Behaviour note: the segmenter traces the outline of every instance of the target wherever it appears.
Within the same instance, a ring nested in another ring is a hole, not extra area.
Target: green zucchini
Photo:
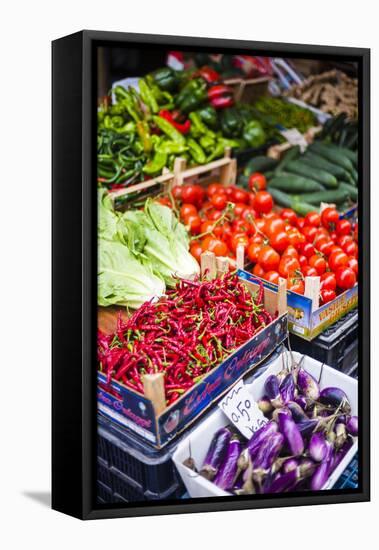
[[[340,188],[346,190],[349,194],[350,199],[351,199],[356,202],[358,199],[358,191],[357,187],[354,186],[345,182],[340,181]]]
[[[289,162],[293,160],[294,160],[300,156],[300,147],[298,146],[293,146],[285,152],[283,156],[278,164],[275,169],[276,173],[283,171],[288,163]]]
[[[264,156],[258,156],[249,160],[246,165],[243,172],[244,176],[249,176],[255,172],[265,172],[268,170],[272,170],[278,165],[278,161],[270,157]]]
[[[334,190],[327,190],[319,192],[311,193],[305,193],[301,195],[293,195],[294,200],[303,201],[318,206],[321,202],[328,203],[342,204],[349,196],[348,192],[344,189],[340,189]]]
[[[354,169],[353,164],[349,158],[345,155],[339,151],[334,150],[334,148],[326,144],[320,143],[315,141],[309,146],[309,150],[324,157],[328,160],[337,164],[341,166],[351,173]]]
[[[318,182],[314,180],[285,172],[275,176],[269,180],[269,185],[280,190],[291,193],[315,192],[324,190],[324,187]]]
[[[338,183],[337,178],[333,175],[324,170],[320,169],[316,169],[304,160],[300,159],[301,160],[292,161],[287,164],[286,169],[288,171],[299,175],[319,182],[327,188],[338,188]]]
[[[347,172],[344,168],[329,161],[323,157],[314,153],[307,151],[302,159],[317,169],[325,170],[326,171],[333,175],[337,178],[344,178]]]
[[[275,188],[269,186],[268,190],[272,196],[276,204],[283,207],[292,209],[300,216],[305,216],[308,212],[315,211],[314,205],[305,202],[299,199],[295,199],[286,193]]]

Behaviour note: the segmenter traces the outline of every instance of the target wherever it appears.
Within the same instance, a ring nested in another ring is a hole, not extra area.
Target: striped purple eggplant
[[[280,412],[278,416],[279,426],[279,430],[283,435],[285,439],[287,445],[291,453],[296,456],[301,455],[304,451],[304,442],[301,434],[296,424],[293,419],[288,416],[284,413]]]
[[[302,368],[299,368],[297,375],[297,385],[302,394],[307,398],[312,400],[316,400],[319,398],[320,392],[319,386],[315,378],[310,374]]]
[[[358,417],[356,416],[351,416],[346,423],[346,427],[349,434],[355,437],[356,436],[358,435]]]
[[[209,480],[214,479],[226,455],[232,434],[228,427],[223,427],[216,432],[213,438],[202,467],[199,474]]]
[[[298,470],[299,478],[303,479],[307,478],[312,475],[315,471],[317,465],[312,459],[308,457],[305,457],[300,460]]]
[[[274,463],[283,447],[284,442],[284,438],[281,433],[277,432],[272,434],[263,441],[259,449],[254,458],[253,463],[254,470],[268,470]]]
[[[290,411],[287,407],[282,407],[280,408],[276,408],[273,413],[272,416],[272,420],[273,420],[278,423],[279,415],[280,414],[284,414],[290,417],[291,419],[292,415]]]
[[[266,396],[263,396],[258,402],[258,406],[264,415],[269,415],[269,414],[274,408],[272,404],[270,399]]]
[[[308,419],[308,417],[300,405],[299,405],[294,401],[288,401],[286,404],[287,409],[291,412],[292,417],[295,422],[298,423]]]
[[[293,458],[290,458],[286,459],[282,467],[283,473],[287,473],[297,468],[299,464],[299,462],[297,458],[291,457]]]
[[[286,403],[294,400],[296,387],[293,375],[292,373],[288,373],[283,380],[280,385],[280,392],[281,398],[284,404],[288,404]]]
[[[308,403],[307,399],[303,396],[301,395],[297,395],[296,397],[295,395],[294,402],[296,402],[304,411],[307,409]]]
[[[256,431],[250,439],[247,444],[247,448],[248,448],[251,459],[253,459],[261,445],[265,440],[266,438],[275,433],[278,432],[278,425],[273,421],[269,421],[269,422]]]
[[[326,440],[324,435],[320,432],[316,432],[311,436],[308,447],[308,452],[311,458],[317,462],[321,462],[325,459],[328,449],[328,444]]]
[[[275,375],[269,375],[265,381],[264,388],[264,394],[271,400],[272,404],[276,407],[281,405],[281,398],[278,377]]]
[[[277,475],[269,486],[264,489],[264,493],[280,493],[288,491],[294,488],[298,480],[298,476],[297,469],[294,469],[282,474]]]
[[[319,419],[315,418],[310,418],[312,419],[307,419],[296,424],[303,438],[307,438],[310,437],[319,424]]]
[[[321,490],[327,481],[331,472],[333,465],[333,446],[327,442],[327,452],[325,457],[322,463],[318,467],[314,473],[312,477],[310,486],[312,490]]]
[[[349,414],[351,410],[350,404],[346,395],[344,391],[339,388],[333,387],[327,387],[322,390],[319,397],[319,401],[323,404],[331,408],[336,409],[340,407],[341,412]]]
[[[236,479],[238,467],[237,463],[241,453],[242,447],[241,441],[237,437],[233,436],[228,443],[226,454],[224,460],[217,473],[214,479],[214,483],[220,488],[226,490],[232,488]]]

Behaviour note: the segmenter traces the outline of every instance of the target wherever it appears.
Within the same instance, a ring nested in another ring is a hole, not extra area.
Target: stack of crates
[[[98,414],[97,467],[97,499],[100,504],[134,502],[153,500],[177,499],[183,495],[185,490],[171,459],[172,451],[169,445],[160,451],[149,446],[134,434],[114,424],[100,414]]]

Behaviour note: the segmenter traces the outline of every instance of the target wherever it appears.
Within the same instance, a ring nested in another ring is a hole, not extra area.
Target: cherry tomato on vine
[[[304,228],[305,224],[305,218],[299,217],[298,219],[297,217],[296,224],[297,228],[301,230]]]
[[[300,264],[298,260],[297,259],[290,256],[283,256],[280,261],[278,270],[281,277],[287,278],[296,275],[296,272],[300,271]]]
[[[278,253],[270,246],[264,245],[259,252],[258,257],[258,262],[265,272],[273,270],[277,270],[280,261],[280,257]]]
[[[231,238],[230,244],[233,251],[234,252],[236,252],[237,248],[238,245],[242,244],[246,250],[249,245],[249,240],[248,236],[244,233],[235,233]]]
[[[327,240],[326,238],[318,241],[317,245],[317,249],[323,254],[326,256],[329,256],[331,252],[331,250],[333,246],[333,241],[331,240]]]
[[[237,187],[234,190],[232,197],[234,201],[234,202],[239,203],[244,203],[244,204],[248,203],[249,199],[249,193],[246,191]]]
[[[290,256],[296,258],[298,258],[299,255],[297,250],[296,249],[293,245],[289,245],[284,251],[282,255],[282,257],[286,256]]]
[[[197,215],[191,214],[187,216],[186,216],[184,220],[184,224],[188,227],[189,227],[191,232],[193,235],[201,233],[200,232],[202,223],[201,218]]]
[[[262,244],[257,242],[250,242],[247,249],[247,253],[248,257],[253,263],[257,263],[258,261],[258,256],[260,251],[262,247]]]
[[[254,191],[258,191],[265,190],[266,188],[267,180],[266,182],[266,177],[262,174],[258,172],[255,172],[250,175],[248,182],[248,186],[250,190]]]
[[[225,194],[225,193],[218,192],[213,194],[210,198],[210,200],[213,206],[218,210],[222,210],[226,207],[227,203],[227,198]]]
[[[267,213],[271,211],[273,206],[273,200],[271,195],[266,191],[258,191],[255,196],[253,204],[255,210],[259,213]]]
[[[224,256],[227,254],[228,250],[226,243],[212,236],[206,236],[202,241],[201,245],[203,252],[208,251],[212,252],[217,256]]]
[[[284,208],[281,212],[280,214],[281,218],[287,222],[292,225],[296,225],[297,220],[297,216],[295,212],[292,209],[288,208]]]
[[[177,185],[172,188],[171,192],[175,200],[177,200],[181,199],[182,193],[182,186]]]
[[[275,217],[276,218],[271,218],[269,219],[265,218],[265,232],[268,237],[270,237],[279,232],[281,232],[285,231],[286,227],[285,223],[281,218]]]
[[[200,257],[203,251],[201,244],[197,241],[195,241],[191,243],[190,248],[190,252],[193,257],[199,262],[200,262]]]
[[[306,214],[305,219],[305,224],[306,226],[310,226],[319,227],[321,222],[321,218],[319,214],[316,212],[310,212]]]
[[[330,229],[334,223],[335,225],[339,219],[339,215],[336,209],[332,207],[327,207],[322,211],[321,216],[321,220],[322,224],[326,229]]]
[[[224,186],[220,183],[212,183],[208,186],[207,191],[207,195],[209,198],[214,194],[220,192],[221,192],[224,190]]]
[[[303,230],[302,228],[302,233],[305,237],[308,242],[313,243],[317,233],[317,228],[313,226],[311,226],[307,225],[309,226],[304,226]]]
[[[270,238],[270,244],[276,251],[280,253],[282,252],[288,247],[289,243],[289,238],[286,232],[287,231],[278,231],[280,232],[275,232]]]
[[[184,219],[190,215],[197,215],[197,209],[195,205],[193,204],[187,203],[183,203],[180,209],[180,216],[183,220]]]
[[[189,185],[184,185],[182,188],[181,198],[183,202],[183,203],[198,204],[199,200],[199,190],[198,186],[191,184],[187,184]]]

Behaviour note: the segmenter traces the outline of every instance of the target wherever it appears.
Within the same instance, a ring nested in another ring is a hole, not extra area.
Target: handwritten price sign
[[[257,404],[247,390],[242,380],[237,383],[219,403],[218,406],[223,412],[233,423],[243,436],[249,439],[255,431],[259,429],[268,422],[259,408]]]

